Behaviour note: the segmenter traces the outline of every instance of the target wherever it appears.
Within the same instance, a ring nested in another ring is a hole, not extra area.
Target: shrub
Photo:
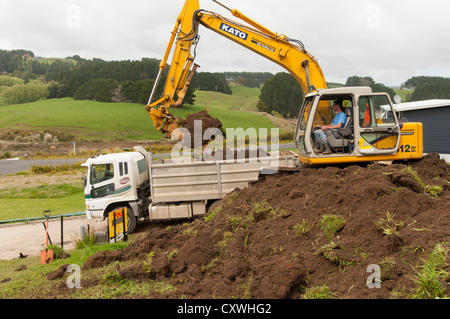
[[[14,104],[20,104],[32,102],[40,100],[47,98],[49,93],[47,87],[41,83],[32,82],[25,84],[17,84],[7,88],[2,93],[4,101],[9,105]]]

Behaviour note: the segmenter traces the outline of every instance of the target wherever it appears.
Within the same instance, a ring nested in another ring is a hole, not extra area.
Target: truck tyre
[[[137,219],[133,212],[133,211],[128,205],[127,210],[127,218],[128,232],[129,234],[133,233],[137,225]]]

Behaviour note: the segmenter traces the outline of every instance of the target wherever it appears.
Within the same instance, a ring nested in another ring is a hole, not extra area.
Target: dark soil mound
[[[204,139],[206,130],[211,128],[221,130],[222,126],[221,121],[215,118],[211,117],[207,111],[204,110],[199,112],[188,115],[185,120],[180,120],[180,126],[188,130],[190,134],[190,139],[186,138],[186,136],[182,139],[187,143],[184,145],[194,148],[194,141],[195,125],[195,121],[201,120],[202,145],[206,144],[211,141],[208,137]],[[199,133],[200,131],[196,132]],[[214,131],[211,132],[214,133]]]
[[[257,183],[248,188],[234,191],[216,205],[206,218],[197,219],[188,224],[173,225],[165,229],[156,229],[135,239],[128,247],[116,253],[115,260],[127,260],[127,267],[120,269],[120,275],[129,280],[168,280],[176,289],[163,293],[149,293],[148,298],[302,298],[309,288],[325,286],[338,298],[408,298],[416,289],[413,277],[435,245],[450,240],[449,190],[450,176],[449,166],[432,153],[420,161],[386,166],[379,165],[315,168],[306,168],[298,172],[266,176]],[[368,277],[372,274],[370,266],[375,264],[381,266],[382,288],[370,288],[366,285]],[[110,253],[102,252],[90,257],[83,267],[101,266],[111,261]]]

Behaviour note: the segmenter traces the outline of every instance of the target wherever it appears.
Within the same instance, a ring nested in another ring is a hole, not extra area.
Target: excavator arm
[[[200,9],[198,0],[186,0],[183,9],[178,17],[163,59],[160,64],[160,70],[148,103],[146,108],[153,120],[155,127],[170,137],[172,132],[177,126],[177,121],[169,111],[169,107],[176,107],[181,105],[192,78],[198,66],[194,63],[195,55],[195,48],[199,39],[199,24],[225,37],[281,66],[294,76],[305,93],[320,89],[326,89],[327,87],[324,75],[316,59],[306,50],[301,42],[279,34],[275,33],[246,16],[236,9],[231,10],[214,0],[213,1],[229,10],[233,16],[245,22],[245,24],[226,18],[216,13]],[[159,100],[152,102],[161,74],[166,67],[168,58],[173,46],[175,47],[163,94]]]

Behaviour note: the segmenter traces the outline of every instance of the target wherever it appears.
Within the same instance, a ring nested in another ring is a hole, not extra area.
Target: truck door
[[[363,95],[357,96],[357,112],[355,112],[355,123],[358,133],[355,137],[359,137],[356,146],[362,154],[367,155],[390,154],[397,153],[400,139],[400,130],[398,122],[394,111],[388,95],[384,93],[374,93],[369,95]],[[359,122],[357,116],[359,114]]]
[[[115,178],[114,163],[108,163],[106,164],[95,164],[91,166],[89,180],[91,187],[90,194],[92,198],[97,198],[104,197],[115,192]]]

